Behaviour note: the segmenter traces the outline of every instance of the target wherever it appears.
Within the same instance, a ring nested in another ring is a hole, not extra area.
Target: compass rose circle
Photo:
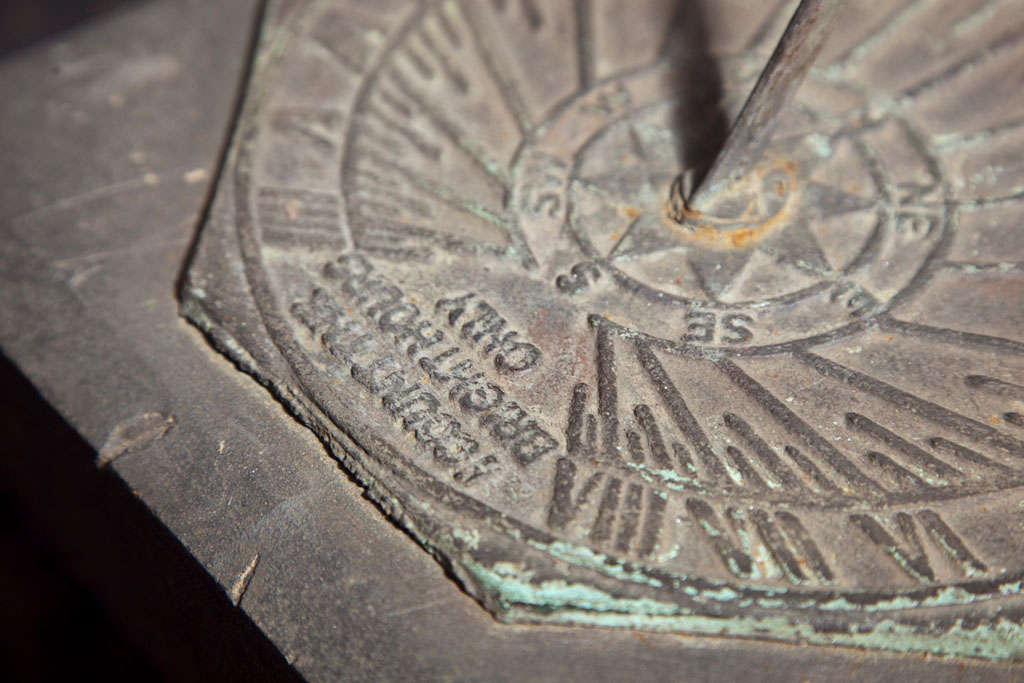
[[[680,147],[678,99],[665,97],[669,67],[661,63],[641,71],[608,80],[559,109],[520,158],[521,177],[533,178],[545,164],[549,176],[564,172],[564,225],[591,266],[606,274],[620,289],[619,303],[613,295],[601,298],[599,312],[617,323],[675,343],[759,351],[783,348],[790,342],[851,329],[883,311],[914,282],[940,244],[950,221],[945,206],[945,183],[939,162],[929,153],[913,123],[895,115],[873,116],[867,103],[836,118],[813,104],[814,87],[854,93],[853,87],[810,79],[811,96],[780,125],[764,160],[747,179],[704,214],[691,214],[682,225],[670,218],[669,189],[683,167],[685,179],[699,169]],[[638,300],[659,310],[652,323],[634,316]],[[535,215],[520,213],[527,236]],[[896,147],[903,153],[894,169],[888,159]],[[682,137],[703,135],[700,129],[683,132]],[[918,181],[905,182],[909,169]]]

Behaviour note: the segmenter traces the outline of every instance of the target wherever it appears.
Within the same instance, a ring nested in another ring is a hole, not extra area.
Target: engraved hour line
[[[1014,470],[983,455],[967,447],[940,437],[934,437],[929,440],[929,446],[935,450],[954,458],[967,461],[979,466],[989,468],[1005,475],[1013,475],[1018,474]]]
[[[341,69],[338,69],[347,74],[353,74],[357,76],[362,76],[362,69],[357,66],[349,57],[344,55],[332,48],[333,43],[329,44],[325,42],[315,35],[311,34],[308,37],[308,44],[311,45],[331,62]]]
[[[1024,202],[1024,192],[1020,192],[1012,194],[996,197],[987,198],[965,199],[957,200],[950,203],[960,210],[979,210]]]
[[[693,465],[688,452],[683,445],[673,441],[671,445],[680,466],[674,466],[668,451],[656,418],[648,405],[644,404],[639,404],[634,407],[634,415],[647,436],[647,441],[654,464],[664,470],[674,470],[684,479],[693,484],[697,484],[700,479]],[[643,446],[641,435],[633,430],[627,430],[626,435],[630,454],[635,463],[644,463],[646,459],[646,452]]]
[[[444,74],[452,85],[459,93],[464,95],[469,92],[469,84],[464,74],[458,69],[453,66],[448,58],[440,49],[428,31],[424,28],[416,34],[425,48],[435,60]]]
[[[976,130],[966,134],[954,133],[938,136],[934,143],[937,148],[945,150],[954,149],[960,149],[983,143],[992,142],[992,139],[1004,135],[1011,135],[1024,130],[1024,120],[1018,119],[1001,123],[984,129]]]
[[[276,109],[276,113],[290,115],[281,120],[271,122],[272,127],[289,129],[305,136],[315,144],[328,147],[332,150],[338,149],[339,143],[338,139],[318,121],[309,119],[319,114],[329,114],[341,115],[338,110],[328,108],[283,107]]]
[[[481,41],[483,35],[479,21],[472,17],[472,12],[465,12],[460,3],[459,11],[465,22],[471,27],[470,34],[475,50],[487,68],[502,97],[504,106],[518,125],[520,135],[524,137],[533,129],[533,124],[524,100],[511,78],[507,79],[502,76],[502,71],[497,68],[493,54],[485,48]]]
[[[965,384],[970,387],[984,391],[991,394],[1020,400],[1024,400],[1024,386],[998,379],[982,375],[973,374],[965,377]]]
[[[503,195],[507,195],[511,190],[511,181],[507,175],[500,170],[500,165],[487,158],[483,151],[470,144],[442,114],[428,104],[401,75],[396,69],[391,69],[388,74],[392,86],[426,113],[436,129],[441,131],[453,145],[469,158],[472,163],[488,178],[497,183]],[[459,200],[465,203],[463,210],[479,217],[484,218],[500,226],[510,241],[511,246],[520,257],[524,266],[528,268],[536,267],[538,263],[526,240],[525,235],[518,223],[496,215],[484,206],[465,200]]]
[[[780,528],[765,511],[757,508],[753,508],[748,512],[763,544],[768,550],[772,558],[792,583],[803,583],[807,578],[801,564],[801,560],[787,541]],[[806,552],[809,548],[814,551],[810,554],[817,562],[803,562],[819,571],[823,565],[823,560],[817,548],[806,534],[800,537],[800,544],[808,547],[801,548]],[[795,522],[802,531],[802,527],[795,516],[789,515],[787,522]],[[831,574],[824,564],[826,574]]]
[[[673,420],[695,449],[707,476],[713,482],[729,481],[727,470],[714,453],[706,435],[661,364],[648,346],[636,341],[635,346],[637,357],[660,396]]]
[[[963,473],[929,454],[922,449],[864,416],[853,412],[846,414],[846,422],[847,426],[885,444],[892,449],[900,453],[917,467],[929,472],[936,477],[945,485],[963,479]]]
[[[895,32],[899,30],[904,24],[913,19],[916,13],[929,7],[930,3],[923,0],[914,0],[898,6],[880,21],[868,29],[861,41],[850,47],[829,65],[845,70],[855,65],[866,56],[873,53],[878,45],[882,45]]]
[[[1024,28],[1016,27],[1005,35],[969,54],[965,58],[936,75],[924,79],[894,94],[894,99],[906,98],[913,99],[925,92],[940,86],[954,79],[960,75],[991,60],[999,58],[1004,51],[1015,49],[1024,39]]]
[[[344,249],[348,244],[340,234],[323,236],[315,236],[311,234],[303,234],[292,231],[287,231],[271,228],[262,230],[261,240],[268,245],[279,247],[300,247],[312,250],[326,248],[338,250]]]
[[[729,571],[738,577],[750,577],[754,572],[754,564],[749,555],[740,550],[730,537],[728,531],[720,521],[713,508],[706,502],[697,498],[691,498],[686,501],[685,506],[689,515],[697,523],[697,527],[701,530],[706,541],[719,556]]]
[[[644,463],[645,458],[645,454],[641,440],[640,434],[631,429],[627,429],[625,434],[627,441],[627,445],[630,456],[634,463],[640,464]]]
[[[715,363],[730,380],[750,396],[792,434],[800,437],[809,448],[821,457],[852,486],[852,492],[858,495],[879,497],[887,493],[880,485],[862,472],[829,442],[784,405],[781,401],[739,368],[736,364],[726,358]]]
[[[435,183],[418,173],[409,169],[397,162],[387,158],[376,151],[364,150],[359,153],[376,165],[391,169],[406,178],[412,186],[435,198],[445,204],[460,211],[488,221],[506,230],[509,224],[501,217],[496,215],[486,207],[481,205],[474,201],[460,197],[452,190],[446,186]]]
[[[980,6],[973,12],[958,20],[952,27],[950,32],[955,35],[967,33],[977,29],[986,22],[990,20],[997,11],[1004,0],[987,0],[987,2],[979,3]]]
[[[649,406],[642,404],[635,407],[634,414],[646,434],[652,457],[656,464],[666,469],[673,469],[672,462],[667,450],[661,433],[654,416]]]
[[[952,261],[948,261],[941,264],[942,267],[960,271],[966,274],[1015,274],[1024,272],[1024,262],[1000,262],[978,263]]]
[[[1024,342],[993,336],[967,332],[957,330],[901,321],[888,316],[881,316],[875,319],[880,330],[899,332],[909,336],[930,339],[956,345],[974,345],[990,347],[1010,352],[1024,354]]]
[[[443,6],[436,13],[437,18],[442,31],[445,37],[451,45],[457,49],[462,47],[463,43],[463,38],[447,13],[447,7]]]
[[[448,120],[434,107],[430,105],[426,101],[396,69],[392,68],[388,72],[387,77],[390,83],[400,94],[413,102],[416,110],[424,112],[435,128],[457,149],[467,156],[470,160],[486,177],[491,178],[498,183],[503,190],[507,191],[511,190],[511,182],[507,175],[497,170],[500,166],[484,155],[482,151],[469,144],[452,123]]]
[[[869,451],[864,454],[865,459],[879,470],[889,479],[892,489],[897,492],[910,490],[925,491],[933,488],[929,483],[900,465],[884,454],[876,451]]]
[[[440,147],[429,142],[412,129],[399,123],[385,113],[377,105],[369,104],[365,110],[366,118],[378,124],[385,132],[377,134],[383,138],[391,134],[402,138],[424,157],[429,161],[436,163],[441,159],[442,151]],[[394,153],[401,154],[397,148]]]
[[[371,209],[371,215],[381,214],[395,220],[405,214],[411,214],[422,220],[431,221],[434,217],[427,204],[396,194],[389,194],[362,187],[357,192],[354,203],[360,208],[365,207]]]
[[[797,466],[823,491],[827,493],[840,493],[841,491],[838,486],[824,475],[816,465],[796,448],[790,445],[786,445],[783,450],[787,456],[796,463]]]
[[[762,491],[767,490],[769,487],[765,481],[757,472],[739,449],[731,445],[725,447],[726,454],[736,469],[739,473],[739,485]]]
[[[647,514],[644,520],[638,551],[639,555],[644,557],[652,555],[657,546],[658,538],[663,525],[663,519],[666,506],[666,500],[658,491],[651,489],[648,494]]]
[[[780,510],[775,512],[775,517],[783,527],[787,536],[803,551],[803,558],[806,562],[806,567],[811,570],[819,581],[827,583],[834,581],[834,574],[810,535],[797,516],[788,511]],[[797,569],[795,573],[804,574],[803,566],[799,561],[795,564]]]
[[[801,480],[782,461],[775,452],[753,429],[750,425],[737,415],[727,412],[723,417],[724,422],[728,428],[735,432],[749,444],[756,457],[761,461],[767,471],[786,488],[802,493],[808,492],[807,488]]]
[[[594,416],[586,412],[589,388],[585,383],[579,383],[574,387],[567,424],[566,433],[567,453],[574,456],[587,455],[593,457],[597,451],[597,422]]]
[[[641,218],[639,217],[630,222],[630,223],[611,249],[605,256],[606,259],[611,260],[614,258],[616,253],[620,247],[626,240],[636,225],[640,224]]]
[[[296,189],[264,186],[258,190],[257,207],[262,240],[269,244],[288,247],[317,247],[333,240],[338,242],[334,247],[343,247],[346,243],[342,230],[338,208],[340,200],[336,195]]]
[[[821,374],[880,398],[890,403],[909,410],[914,414],[951,429],[970,438],[990,443],[1011,454],[1019,457],[1024,456],[1024,443],[1018,439],[1002,433],[992,427],[901,390],[880,380],[868,376],[806,351],[796,350],[792,356]]]
[[[683,478],[690,483],[699,481],[699,475],[685,446],[677,442],[673,441],[672,445],[674,454],[679,464],[678,470],[682,473]]]

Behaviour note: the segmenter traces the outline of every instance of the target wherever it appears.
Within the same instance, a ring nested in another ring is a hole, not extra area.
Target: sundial
[[[184,315],[316,433],[386,514],[436,557],[481,605],[503,621],[639,629],[1002,659],[1024,652],[1024,241],[1017,226],[1024,197],[1024,15],[1012,0],[796,2],[341,0],[268,3],[234,137],[182,292]]]

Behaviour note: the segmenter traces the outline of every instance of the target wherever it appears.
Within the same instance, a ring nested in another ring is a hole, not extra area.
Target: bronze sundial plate
[[[1024,199],[1024,16],[1014,1],[851,1],[746,189],[683,229],[664,217],[669,186],[678,171],[707,161],[709,141],[735,116],[794,5],[733,0],[710,2],[344,0],[269,3],[233,143],[183,291],[184,313],[315,432],[388,514],[435,555],[485,608],[507,621],[622,627],[1001,658],[1024,652],[1024,270],[1024,236],[1018,228]]]

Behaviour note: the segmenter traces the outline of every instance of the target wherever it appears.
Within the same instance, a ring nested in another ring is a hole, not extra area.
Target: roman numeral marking
[[[586,414],[589,387],[583,383],[579,383],[574,388],[570,404],[569,415],[566,434],[567,451],[572,457],[592,452],[592,444],[588,444],[585,440],[586,418],[591,416]]]
[[[615,366],[615,353],[612,333],[604,326],[598,326],[596,335],[597,353],[598,409],[598,413],[601,423],[601,441],[604,455],[620,460],[618,450],[618,434],[619,428],[618,415],[617,380]]]
[[[626,492],[619,530],[615,545],[617,551],[623,553],[628,552],[633,539],[638,529],[643,503],[643,487],[638,484],[630,483]]]
[[[933,540],[934,547],[960,568],[961,577],[975,577],[987,571],[986,565],[970,552],[963,541],[938,514],[930,510],[921,510],[913,516],[905,512],[897,512],[890,521],[899,539],[889,531],[880,516],[872,514],[852,514],[849,518],[850,522],[866,535],[868,539],[910,577],[922,583],[928,583],[937,580],[936,572],[930,560],[917,530],[918,525]]]
[[[776,512],[774,522],[767,512],[755,508],[750,511],[751,518],[756,526],[760,537],[775,561],[782,569],[789,580],[794,583],[805,583],[812,580],[823,583],[832,581],[834,576],[813,540],[795,515],[784,511]]]
[[[598,505],[588,532],[589,541],[601,544],[614,540],[614,549],[620,553],[629,554],[636,543],[635,553],[645,558],[655,552],[662,529],[666,502],[663,493],[638,483],[625,482],[620,478],[598,471],[584,478],[579,489],[575,491],[579,472],[577,464],[565,457],[557,460],[552,497],[548,510],[547,526],[558,531],[563,531],[575,520],[584,519],[596,500]]]
[[[759,578],[766,573],[780,574],[793,584],[830,583],[835,579],[834,574],[818,547],[798,517],[788,511],[769,512],[757,507],[743,509],[729,508],[725,511],[726,524],[712,506],[699,498],[691,498],[686,501],[686,509],[695,522],[704,539],[732,574],[741,578]],[[761,570],[754,558],[763,563],[772,563]]]
[[[655,551],[660,533],[663,526],[663,520],[666,503],[665,495],[651,488],[648,492],[647,514],[644,520],[642,534],[637,552],[642,557],[648,557]]]
[[[616,514],[620,501],[620,496],[622,485],[621,479],[611,478],[606,484],[599,504],[596,518],[591,529],[590,536],[592,540],[600,543],[610,539]]]
[[[548,516],[548,524],[551,528],[560,530],[565,528],[588,502],[589,497],[602,481],[604,473],[598,471],[589,477],[574,498],[573,493],[577,471],[576,465],[570,460],[566,458],[560,458],[556,464],[556,468],[553,494]]]
[[[728,529],[724,526],[711,506],[703,500],[692,498],[686,501],[686,509],[698,526],[707,542],[718,555],[729,571],[736,576],[743,578],[751,578],[755,572],[755,566],[749,554],[742,551],[737,543],[731,539]]]

